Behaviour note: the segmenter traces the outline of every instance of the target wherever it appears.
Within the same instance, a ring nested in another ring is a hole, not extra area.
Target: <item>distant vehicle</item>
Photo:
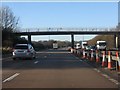
[[[86,49],[87,50],[91,50],[91,46],[86,46],[85,50]]]
[[[96,46],[86,46],[86,50],[93,51],[97,50],[96,49]]]
[[[81,48],[80,43],[77,43],[75,46],[76,49],[80,49]]]
[[[13,50],[13,60],[15,60],[17,58],[28,58],[32,59],[35,58],[36,54],[36,53],[32,45],[30,44],[16,44]]]
[[[96,50],[96,46],[90,46],[90,49],[94,51]]]
[[[56,42],[54,43],[53,44],[53,49],[58,49],[58,43]]]
[[[82,49],[87,49],[85,48],[89,45],[88,44],[86,41],[82,41],[81,43]]]
[[[96,46],[98,50],[102,50],[106,49],[106,41],[97,41]]]

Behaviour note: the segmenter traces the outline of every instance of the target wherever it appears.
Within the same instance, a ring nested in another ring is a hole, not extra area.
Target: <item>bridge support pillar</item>
[[[116,33],[114,36],[114,48],[116,48]]]
[[[71,46],[73,50],[74,48],[74,34],[71,34]]]
[[[120,35],[118,33],[118,49],[120,49]]]
[[[114,35],[114,44],[115,48],[120,48],[120,35],[119,34],[115,34],[117,35]]]
[[[28,34],[28,43],[31,44],[31,36],[32,35]]]

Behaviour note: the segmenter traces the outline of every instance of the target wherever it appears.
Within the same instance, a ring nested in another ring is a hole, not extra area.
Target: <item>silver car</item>
[[[19,44],[15,45],[15,46],[13,50],[13,60],[15,60],[17,58],[28,58],[32,59],[36,57],[36,53],[32,45],[28,44]]]

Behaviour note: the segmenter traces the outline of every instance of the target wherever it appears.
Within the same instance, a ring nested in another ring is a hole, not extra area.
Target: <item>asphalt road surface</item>
[[[33,60],[25,60],[27,59],[13,61],[12,58],[4,59],[3,58],[2,67],[3,67],[2,70],[3,70],[2,75],[2,88],[118,88],[118,86],[116,83],[112,82],[105,77],[94,68],[82,60],[74,56],[74,55],[67,51],[61,50],[46,50],[48,51],[37,52],[37,58]]]

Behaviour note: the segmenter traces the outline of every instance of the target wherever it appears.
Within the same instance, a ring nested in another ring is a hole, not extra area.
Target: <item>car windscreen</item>
[[[19,45],[15,46],[15,49],[28,49],[28,46],[24,45]]]
[[[87,46],[89,44],[84,44],[82,45]]]

